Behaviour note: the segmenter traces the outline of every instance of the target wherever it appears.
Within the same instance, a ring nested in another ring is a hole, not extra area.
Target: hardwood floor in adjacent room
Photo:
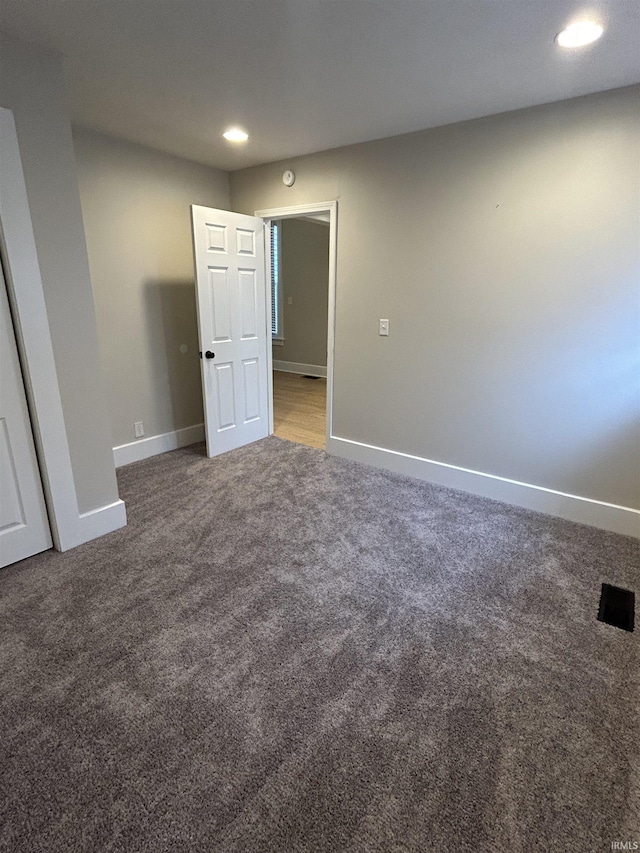
[[[325,449],[326,421],[326,378],[306,378],[298,374],[273,371],[274,433],[278,437],[319,449]]]

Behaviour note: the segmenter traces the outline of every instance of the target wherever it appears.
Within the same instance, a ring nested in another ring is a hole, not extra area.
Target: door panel
[[[260,417],[260,386],[258,373],[260,366],[257,359],[245,359],[243,363],[244,412],[244,423],[254,421]]]
[[[0,566],[8,565],[51,547],[52,543],[47,515],[16,344],[4,279],[0,267]]]
[[[266,299],[263,224],[259,218],[194,205],[191,209],[194,247],[200,348],[202,352],[202,376],[208,456],[213,456],[264,437],[269,434],[268,413],[268,391]],[[215,354],[210,358],[205,357],[206,352]]]
[[[213,366],[216,378],[216,384],[218,395],[218,430],[225,430],[236,426],[235,411],[234,376],[233,363],[221,364],[220,363]]]
[[[237,245],[238,255],[255,257],[255,239],[256,235],[253,230],[238,228],[236,230]]]
[[[23,526],[25,522],[24,514],[13,456],[14,456],[9,437],[6,418],[0,417],[0,482],[2,486],[2,492],[0,504],[0,533],[4,534],[12,529]]]
[[[239,272],[239,282],[241,298],[241,325],[242,339],[246,340],[258,338],[257,318],[257,292],[255,271],[242,269]]]

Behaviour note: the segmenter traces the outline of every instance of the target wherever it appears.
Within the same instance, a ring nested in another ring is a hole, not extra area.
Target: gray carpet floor
[[[0,571],[0,772],[3,851],[73,851],[252,853],[457,853],[608,852],[613,841],[640,840],[639,633],[624,632],[595,620],[602,581],[637,589],[640,576],[640,542],[329,457],[321,451],[270,438],[211,461],[198,445],[120,469],[119,480],[130,518],[127,528],[65,554],[46,553]]]

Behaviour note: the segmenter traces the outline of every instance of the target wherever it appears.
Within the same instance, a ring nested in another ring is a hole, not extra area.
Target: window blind
[[[279,268],[280,264],[279,251],[279,222],[274,221],[271,223],[270,234],[271,270],[271,326],[272,336],[277,337],[280,333],[279,289],[280,285],[280,272]]]

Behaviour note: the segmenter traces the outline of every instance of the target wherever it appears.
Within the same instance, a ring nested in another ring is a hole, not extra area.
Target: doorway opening
[[[329,256],[329,214],[312,215],[271,221],[269,231],[271,256],[270,266],[273,399],[274,435],[320,449],[326,448],[326,390]]]
[[[326,371],[325,448],[332,439],[333,365],[335,315],[337,201],[258,211],[254,216],[192,205],[191,209],[196,275],[197,306],[207,454],[213,457],[274,433],[274,414],[273,349],[273,313],[278,313],[278,300],[272,299],[269,270],[272,261],[271,240],[272,223],[324,214],[329,216],[328,285],[326,295]],[[303,377],[318,373],[321,368],[305,362],[299,368]],[[327,226],[312,220],[314,228]]]
[[[328,203],[259,211],[255,215],[265,220],[267,232],[268,267],[271,273],[269,293],[271,323],[270,404],[271,432],[277,436],[324,450],[331,435],[332,415],[333,357],[334,334],[337,202]]]

